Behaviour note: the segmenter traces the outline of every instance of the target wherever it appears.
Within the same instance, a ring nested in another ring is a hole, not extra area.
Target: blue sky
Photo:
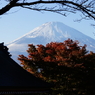
[[[50,12],[39,12],[26,9],[23,9],[19,7],[20,8],[13,8],[10,12],[9,10],[8,14],[0,16],[0,42],[4,42],[6,44],[20,37],[28,32],[29,32],[33,29],[47,22],[56,21],[62,22],[63,23],[71,27],[76,29],[85,34],[95,39],[95,34],[94,36],[95,30],[95,28],[89,25],[92,23],[95,23],[95,21],[91,21],[83,20],[80,22],[75,22],[73,21],[77,19],[81,17],[77,14],[69,14],[68,17],[65,17],[59,14],[54,13]]]

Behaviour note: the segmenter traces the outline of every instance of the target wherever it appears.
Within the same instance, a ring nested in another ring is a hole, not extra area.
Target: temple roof
[[[34,76],[25,70],[13,60],[10,56],[10,55],[7,50],[9,49],[5,46],[2,47],[2,45],[4,44],[0,45],[0,93],[22,93],[20,92],[25,93],[33,93],[38,92],[36,93],[43,92],[48,92],[50,89],[51,88],[51,84],[47,83],[44,81],[43,81],[40,79]]]

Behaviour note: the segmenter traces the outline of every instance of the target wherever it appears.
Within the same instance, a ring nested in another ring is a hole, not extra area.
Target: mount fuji
[[[63,41],[68,39],[69,38],[73,40],[77,40],[81,43],[79,44],[82,45],[86,44],[87,46],[87,50],[95,52],[95,40],[88,36],[87,36],[84,34],[75,29],[68,26],[60,22],[48,22],[34,29],[28,33],[17,39],[7,45],[9,49],[9,51],[12,55],[12,57],[15,61],[19,62],[17,60],[18,55],[19,55],[23,54],[27,56],[27,52],[26,51],[28,48],[28,44],[35,44],[33,45],[42,44],[44,45],[50,42],[63,42]]]

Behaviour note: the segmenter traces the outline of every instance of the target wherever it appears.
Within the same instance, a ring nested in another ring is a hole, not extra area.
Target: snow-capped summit
[[[34,29],[28,33],[19,38],[12,42],[13,43],[19,43],[17,44],[21,43],[19,44],[25,43],[23,44],[27,43],[31,43],[40,44],[38,43],[44,44],[45,42],[45,44],[51,41],[59,41],[66,40],[68,38],[73,38],[74,39],[82,37],[83,34],[80,32],[64,24],[60,22],[49,22],[47,23],[46,23]],[[33,39],[37,39],[34,41],[32,41]],[[31,38],[32,40],[30,40]],[[43,41],[44,39],[44,43]],[[81,36],[78,36],[79,35]]]
[[[94,44],[95,40],[85,35],[77,30],[66,25],[60,22],[48,22],[34,29],[28,33],[19,38],[12,42],[8,45],[10,52],[13,56],[14,59],[18,57],[16,56],[20,54],[25,54],[25,53],[28,48],[28,46],[27,48],[28,44],[42,44],[44,45],[50,42],[55,42],[55,41],[59,42],[63,42],[63,41],[68,39],[69,38],[73,40],[78,40],[82,46],[83,45],[85,44],[87,45],[87,49],[90,51],[95,51],[95,46]]]

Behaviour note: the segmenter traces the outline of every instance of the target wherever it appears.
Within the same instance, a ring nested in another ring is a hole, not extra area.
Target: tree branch
[[[11,9],[11,8],[15,6],[16,2],[20,1],[18,0],[11,0],[10,3],[5,6],[1,9],[0,10],[0,15],[1,15],[5,13]]]
[[[91,2],[88,3],[90,4],[84,5],[85,4],[90,0],[83,0],[82,2],[78,3],[73,1],[75,0],[70,1],[66,0],[62,0],[56,1],[57,0],[53,0],[51,1],[38,1],[32,2],[26,3],[28,2],[24,3],[16,3],[15,6],[22,6],[20,7],[24,6],[27,6],[39,4],[55,4],[53,3],[58,4],[60,4],[64,6],[66,6],[73,9],[76,9],[76,11],[81,11],[88,15],[88,17],[90,17],[94,19],[95,21],[95,16],[92,14],[95,14],[95,11],[93,9],[95,9],[95,8],[91,9],[93,10],[87,8],[91,7],[90,8],[92,7],[90,5],[93,3]],[[53,11],[51,7],[51,10],[49,10],[53,12],[57,12],[62,14],[60,11],[61,10],[63,9],[60,9],[59,10],[59,12],[55,10],[57,9],[54,10]],[[37,9],[38,10],[42,10],[44,9]],[[45,9],[44,10],[45,11],[49,11]],[[69,11],[67,10],[65,10],[65,11]],[[79,1],[81,0],[78,0]],[[88,5],[90,6],[87,6]],[[26,7],[26,8],[27,8],[28,7]],[[29,10],[29,7],[28,8]],[[31,8],[30,7],[30,9],[31,9]],[[33,9],[33,8],[32,7],[32,9]],[[77,1],[77,0],[76,0],[76,1]],[[63,10],[63,11],[64,11],[64,10]]]
[[[25,0],[7,0],[11,3],[8,4],[0,10],[0,15],[1,15],[5,13],[11,9],[11,8],[16,7],[20,7],[29,9],[33,10],[42,11],[49,11],[57,13],[64,15],[63,11],[64,12],[68,12],[75,13],[78,11],[80,11],[83,16],[87,18],[94,19],[95,21],[95,1],[93,0],[37,0],[39,1],[32,0],[34,1],[30,0],[31,1]],[[37,6],[41,5],[44,4],[44,9],[43,7],[39,7]],[[53,4],[52,7],[47,5],[50,4],[48,5]],[[56,3],[56,8],[55,6]],[[35,6],[36,4],[36,8]]]

